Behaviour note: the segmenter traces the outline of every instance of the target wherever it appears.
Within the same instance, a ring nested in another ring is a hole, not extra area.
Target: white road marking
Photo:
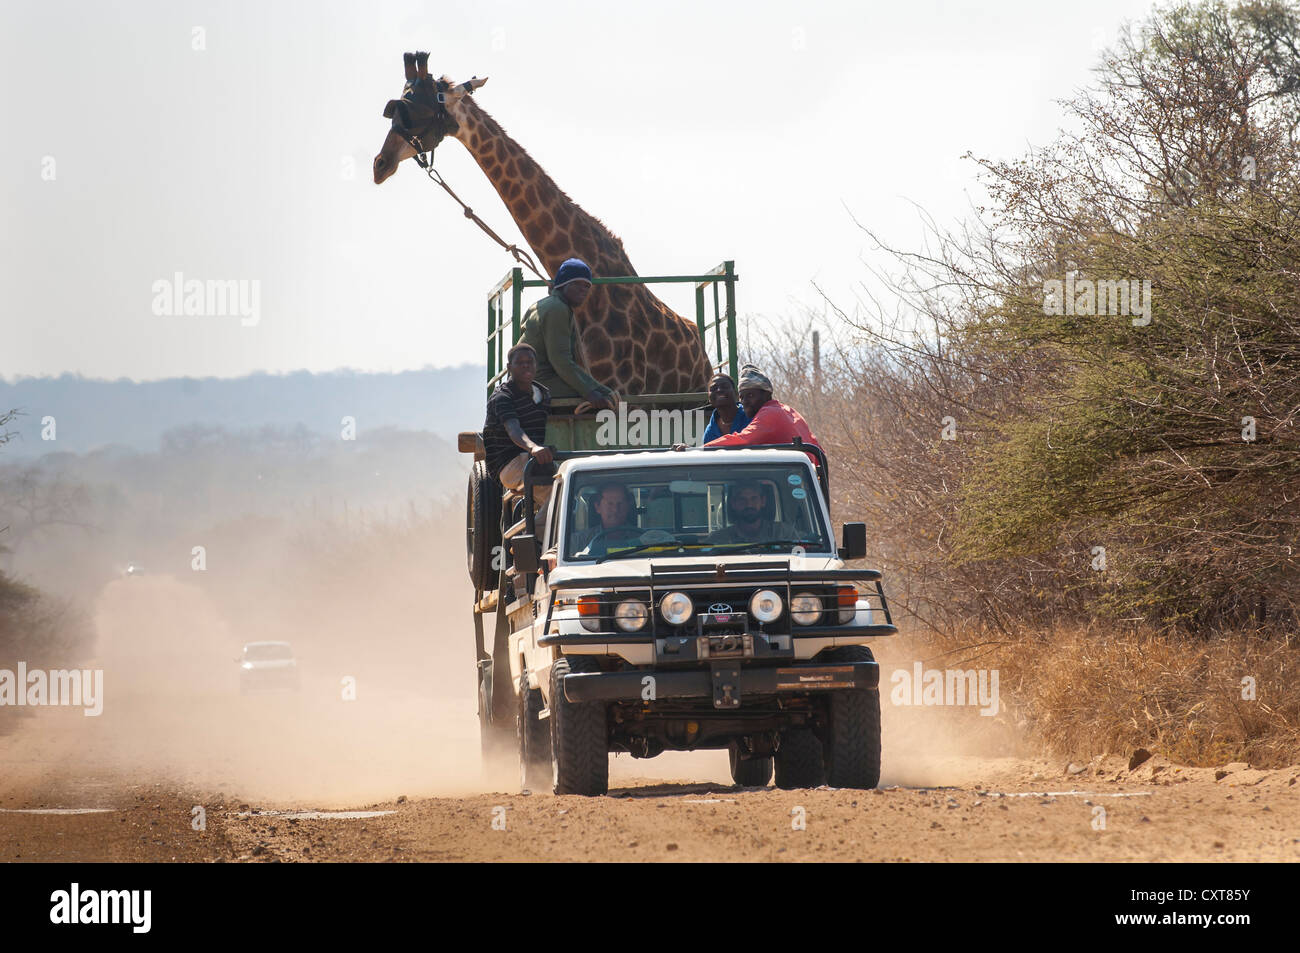
[[[116,811],[121,809],[99,808],[48,808],[16,809],[0,808],[0,813],[34,814],[45,815],[71,815],[104,813]]]
[[[379,811],[282,811],[268,810],[270,811],[242,812],[226,815],[240,818],[259,817],[278,817],[298,819],[366,819],[397,813],[391,810]]]
[[[976,791],[977,796],[998,797],[1049,797],[1070,796],[1093,797],[1113,797],[1117,798],[1124,797],[1153,796],[1154,792],[1114,792],[1108,793],[1077,791],[1047,792],[1012,792],[1008,793],[1000,792]]]

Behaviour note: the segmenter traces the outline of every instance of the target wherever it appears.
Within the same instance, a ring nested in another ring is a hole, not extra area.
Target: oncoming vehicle
[[[240,668],[240,694],[281,691],[298,691],[301,686],[299,670],[290,643],[283,641],[261,641],[246,643],[238,660]]]

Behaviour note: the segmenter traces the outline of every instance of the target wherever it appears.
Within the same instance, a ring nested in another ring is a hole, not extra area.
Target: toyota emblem
[[[732,607],[728,604],[717,603],[710,605],[708,610],[709,614],[728,614],[732,612]]]

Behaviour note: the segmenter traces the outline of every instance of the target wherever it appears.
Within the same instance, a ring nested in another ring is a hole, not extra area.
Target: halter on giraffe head
[[[406,82],[401,99],[389,101],[384,110],[384,117],[392,119],[392,127],[373,163],[374,182],[379,185],[394,173],[401,161],[417,154],[411,143],[413,139],[427,151],[433,151],[447,135],[455,135],[459,127],[452,111],[461,99],[486,83],[488,78],[474,78],[462,84],[454,84],[446,76],[436,80],[427,73],[427,53],[408,53],[403,56]]]

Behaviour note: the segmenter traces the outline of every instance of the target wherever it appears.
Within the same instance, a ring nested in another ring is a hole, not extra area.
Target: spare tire
[[[501,532],[500,528],[502,493],[500,484],[488,474],[485,461],[479,460],[474,462],[469,478],[467,494],[467,518],[466,532],[467,558],[470,580],[477,590],[487,591],[496,588],[496,571],[492,567],[494,551],[500,546]]]

